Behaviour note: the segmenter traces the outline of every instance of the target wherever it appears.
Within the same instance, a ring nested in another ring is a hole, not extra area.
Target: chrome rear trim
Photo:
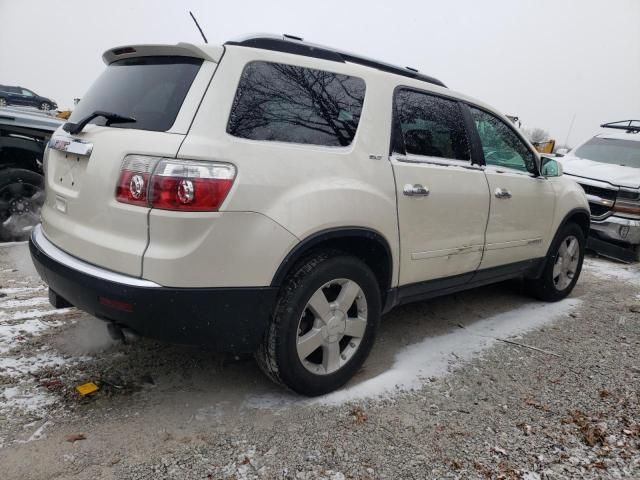
[[[162,286],[151,281],[125,275],[95,266],[70,255],[57,247],[47,239],[42,231],[41,225],[39,223],[33,230],[31,236],[33,242],[42,252],[53,260],[69,268],[96,278],[116,283],[136,287],[157,288]]]

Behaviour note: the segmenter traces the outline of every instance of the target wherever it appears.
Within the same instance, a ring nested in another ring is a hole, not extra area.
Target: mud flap
[[[73,307],[73,305],[63,298],[50,288],[49,289],[48,294],[50,303],[54,308],[59,309]]]

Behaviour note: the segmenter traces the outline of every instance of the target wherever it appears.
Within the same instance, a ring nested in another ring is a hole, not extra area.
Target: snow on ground
[[[602,278],[609,279],[613,278],[619,280],[632,282],[637,285],[640,285],[640,272],[637,265],[627,265],[599,258],[586,258],[582,269],[587,272]]]
[[[333,405],[355,400],[372,399],[391,396],[395,393],[419,388],[428,378],[446,375],[451,369],[481,353],[502,339],[513,338],[544,325],[571,312],[582,300],[570,298],[556,303],[530,303],[518,308],[481,320],[463,328],[456,327],[447,334],[428,338],[404,348],[396,354],[394,364],[385,372],[375,377],[312,400],[298,400],[290,394],[273,394],[250,396],[243,402],[246,408],[277,410],[288,406],[293,402],[314,404]]]

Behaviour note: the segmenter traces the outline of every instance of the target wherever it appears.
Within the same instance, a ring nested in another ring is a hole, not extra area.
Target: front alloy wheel
[[[553,269],[553,282],[557,290],[561,291],[565,289],[571,284],[576,274],[580,258],[580,246],[578,240],[575,236],[570,235],[561,242]]]
[[[536,297],[545,301],[557,301],[563,299],[571,293],[577,282],[582,268],[586,244],[585,233],[580,226],[575,223],[570,223],[560,228],[549,250],[545,263],[544,269],[539,278],[526,279],[527,290]]]

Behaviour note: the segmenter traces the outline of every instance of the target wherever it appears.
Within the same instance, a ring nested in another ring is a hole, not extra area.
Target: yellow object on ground
[[[99,390],[99,388],[96,384],[92,382],[87,383],[76,386],[76,389],[80,395],[85,396],[95,392]]]

